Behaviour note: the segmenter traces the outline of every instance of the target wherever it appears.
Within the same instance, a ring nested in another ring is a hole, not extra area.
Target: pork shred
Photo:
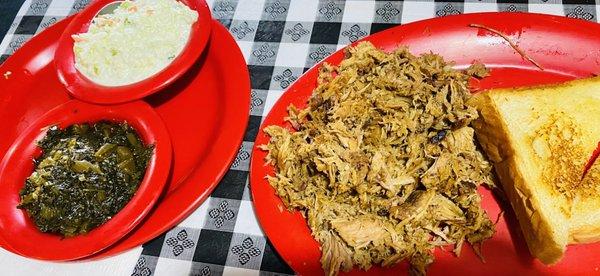
[[[270,142],[260,148],[269,152],[265,161],[275,167],[277,173],[267,179],[290,212],[296,210],[303,213],[315,239],[320,243],[322,252],[321,262],[326,275],[333,275],[358,267],[367,271],[372,265],[392,266],[406,259],[410,262],[412,274],[425,274],[428,266],[433,262],[433,250],[439,246],[453,246],[457,256],[464,242],[479,245],[494,234],[494,225],[481,206],[481,198],[476,189],[482,182],[492,186],[491,166],[474,144],[474,131],[468,124],[479,116],[477,111],[465,102],[471,96],[467,84],[470,76],[466,72],[455,70],[437,54],[412,55],[406,48],[400,48],[390,53],[377,49],[367,41],[347,49],[346,57],[338,67],[326,64],[320,69],[317,86],[304,109],[289,106],[289,115],[286,119],[292,127],[268,126],[264,130],[270,137]]]

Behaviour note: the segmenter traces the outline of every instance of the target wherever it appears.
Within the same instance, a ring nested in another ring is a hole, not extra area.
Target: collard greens
[[[53,127],[48,131],[46,136],[38,143],[44,153],[35,162],[35,170],[27,179],[24,187],[20,192],[21,201],[18,207],[26,211],[41,231],[61,234],[68,237],[85,233],[107,221],[124,207],[134,195],[144,175],[153,151],[152,146],[145,146],[136,134],[135,130],[125,123],[118,124],[107,122],[100,122],[93,124],[73,125],[63,130]]]

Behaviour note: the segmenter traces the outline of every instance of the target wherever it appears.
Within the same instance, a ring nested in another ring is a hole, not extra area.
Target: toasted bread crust
[[[570,231],[569,244],[600,242],[600,195],[596,195],[596,200],[592,200],[592,201],[579,198],[575,201],[573,211],[574,213],[570,222]],[[600,160],[597,160],[593,166],[592,166],[583,180],[583,182],[589,182],[589,185],[596,185],[600,184]]]
[[[568,221],[557,221],[541,211],[544,207],[538,197],[534,196],[535,192],[530,179],[519,165],[523,158],[514,147],[516,141],[511,141],[509,128],[489,92],[484,92],[474,96],[469,103],[476,107],[480,113],[479,119],[473,122],[477,137],[484,150],[493,163],[499,179],[506,194],[509,199],[514,210],[531,253],[535,257],[546,264],[552,264],[558,261],[563,255],[568,239],[568,233],[555,227],[555,223],[568,223]],[[494,93],[505,93],[502,91],[494,91]]]

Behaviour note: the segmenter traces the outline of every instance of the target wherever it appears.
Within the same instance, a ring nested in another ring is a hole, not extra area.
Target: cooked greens
[[[24,187],[20,192],[21,201],[18,207],[25,210],[42,232],[58,233],[68,237],[85,233],[107,221],[124,207],[134,195],[145,174],[147,165],[152,155],[152,146],[145,146],[133,128],[126,123],[115,123],[103,121],[93,124],[75,124],[63,130],[56,127],[50,128],[45,137],[37,143],[43,152],[42,156],[35,160],[35,170],[27,179]]]
[[[321,245],[322,252],[321,263],[327,275],[336,275],[340,270],[349,271],[354,265],[367,270],[374,264],[391,266],[405,259],[409,259],[412,274],[424,274],[428,265],[433,262],[432,250],[437,246],[454,245],[457,256],[465,240],[472,244],[479,244],[494,234],[494,226],[480,204],[481,200],[476,188],[483,183],[493,185],[490,165],[476,148],[472,129],[467,125],[478,116],[476,109],[465,104],[470,95],[467,83],[470,75],[453,69],[438,55],[428,53],[418,57],[411,55],[405,47],[389,53],[379,50],[369,43],[364,42],[347,50],[346,57],[338,67],[325,64],[321,70],[316,88],[305,110],[290,106],[288,119],[295,131],[277,126],[269,126],[264,130],[271,137],[269,143],[261,148],[268,151],[267,162],[275,166],[276,174],[267,178],[289,210],[301,210],[307,219],[313,235]],[[481,78],[487,73],[478,65],[468,72]]]

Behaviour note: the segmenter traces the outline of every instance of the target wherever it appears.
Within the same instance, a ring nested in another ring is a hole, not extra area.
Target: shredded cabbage
[[[174,0],[138,0],[124,2],[111,14],[101,15],[95,18],[86,33],[74,35],[75,66],[82,74],[98,84],[110,86],[119,86],[137,82],[156,74],[170,64],[179,54],[187,43],[190,33],[192,24],[197,20],[199,14],[182,3]]]

